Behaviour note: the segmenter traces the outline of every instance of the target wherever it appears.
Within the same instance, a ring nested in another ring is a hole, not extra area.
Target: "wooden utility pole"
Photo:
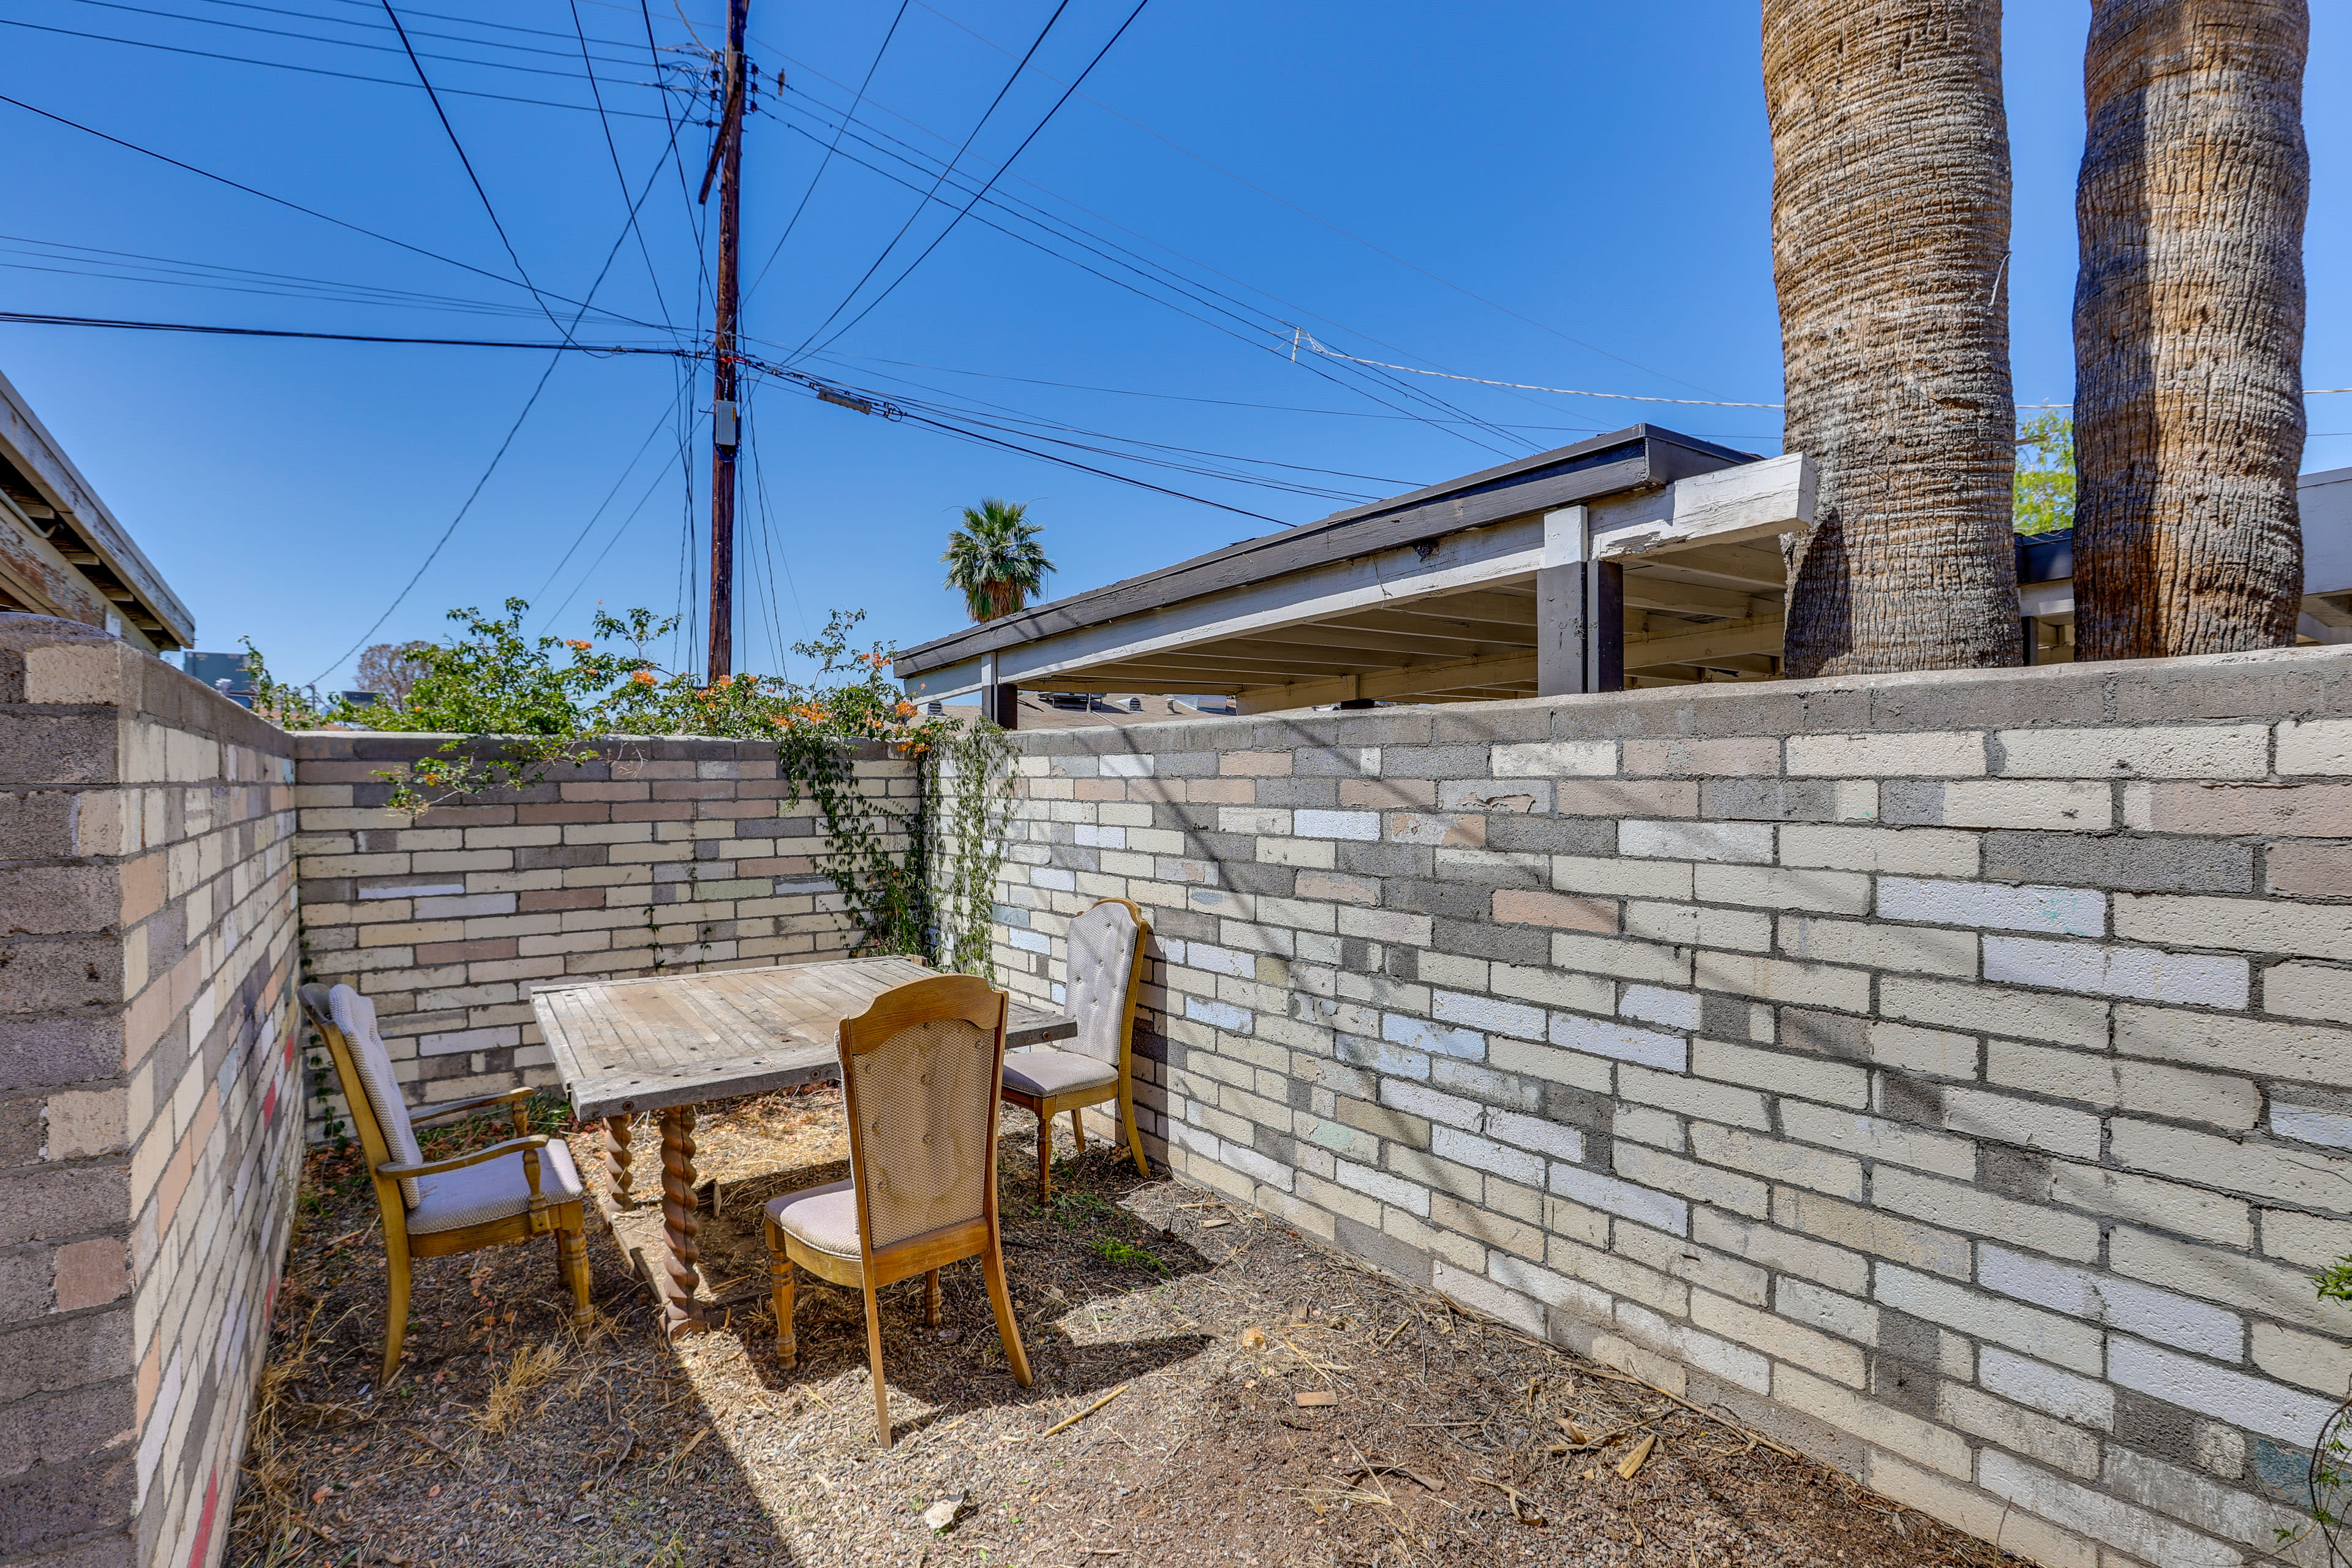
[[[713,459],[710,486],[711,512],[707,681],[714,682],[733,673],[732,645],[735,510],[740,431],[736,345],[739,286],[738,258],[742,122],[749,87],[745,58],[748,0],[730,0],[721,124],[702,186],[701,200],[707,203],[714,174],[719,184],[720,206],[714,341]]]

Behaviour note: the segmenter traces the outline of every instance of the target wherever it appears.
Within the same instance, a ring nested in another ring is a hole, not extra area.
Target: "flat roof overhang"
[[[1625,685],[1774,677],[1779,671],[1784,572],[1777,536],[1811,524],[1812,469],[1800,455],[1767,459],[1654,426],[1639,426],[1221,549],[1135,578],[966,628],[898,654],[895,668],[911,697],[936,700],[996,684],[1050,690],[1234,694],[1249,712],[1372,700],[1465,700],[1535,693],[1539,689],[1540,572],[1569,561],[1612,561],[1622,566]]]
[[[40,543],[34,547],[87,583],[89,589],[159,650],[194,646],[194,619],[11,383],[0,375],[0,510]],[[0,552],[0,590],[6,588],[12,565],[39,577],[43,562],[14,563]],[[45,597],[31,582],[16,596],[35,603]]]

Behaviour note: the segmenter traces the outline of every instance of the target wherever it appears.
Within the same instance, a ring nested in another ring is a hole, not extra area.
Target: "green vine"
[[[937,870],[936,953],[941,967],[992,979],[991,929],[997,881],[1006,855],[1006,837],[1014,806],[1013,744],[1003,730],[982,718],[942,735],[922,779],[933,829],[925,857]]]

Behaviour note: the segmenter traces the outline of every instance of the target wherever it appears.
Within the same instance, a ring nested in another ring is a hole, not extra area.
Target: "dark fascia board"
[[[15,387],[0,374],[0,455],[23,475],[162,627],[165,635],[183,647],[194,646],[194,622],[190,611],[170,588]]]
[[[1413,542],[1539,510],[1550,510],[1610,494],[1656,488],[1684,478],[1759,459],[1757,456],[1648,425],[1638,425],[1234,544],[1094,590],[966,628],[898,653],[893,670],[902,678],[1084,626],[1094,626],[1233,586]]]

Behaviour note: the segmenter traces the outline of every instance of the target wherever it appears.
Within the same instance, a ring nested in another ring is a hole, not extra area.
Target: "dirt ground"
[[[884,1292],[885,1356],[897,1446],[877,1446],[859,1297],[801,1278],[798,1369],[776,1363],[758,1206],[775,1193],[845,1173],[838,1093],[825,1089],[745,1100],[704,1115],[698,1164],[721,1194],[701,1234],[705,1277],[729,1309],[724,1330],[663,1342],[656,1307],[605,1231],[591,1227],[597,1327],[573,1334],[550,1240],[420,1264],[403,1366],[381,1389],[383,1264],[373,1197],[353,1152],[312,1157],[227,1554],[232,1564],[783,1565],[970,1564],[973,1568],[1468,1564],[1985,1565],[2019,1561],[1621,1375],[1478,1321],[1197,1188],[1138,1173],[1108,1145],[1057,1168],[1055,1203],[1034,1204],[1034,1122],[1009,1111],[1001,1155],[1007,1263],[1035,1384],[1018,1389],[1000,1348],[975,1260],[947,1269],[945,1329],[922,1329],[919,1279]],[[503,1124],[427,1138],[428,1157],[503,1135]],[[924,1511],[961,1497],[952,1526],[935,1531]]]

